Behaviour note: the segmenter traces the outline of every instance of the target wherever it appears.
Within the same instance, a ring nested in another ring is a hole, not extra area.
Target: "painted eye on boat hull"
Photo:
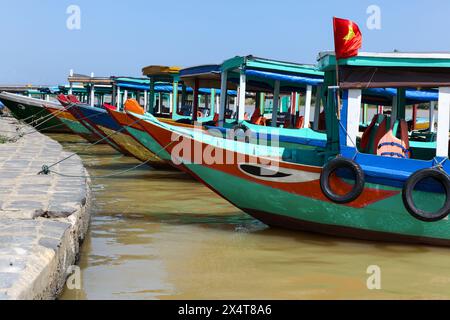
[[[240,171],[248,176],[258,180],[279,182],[288,183],[299,183],[304,182],[315,181],[320,178],[320,174],[312,172],[294,170],[275,166],[256,164],[243,163],[238,165]]]

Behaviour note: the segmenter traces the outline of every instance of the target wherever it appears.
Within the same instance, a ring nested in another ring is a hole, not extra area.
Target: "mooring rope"
[[[90,175],[86,176],[78,175],[68,175],[57,171],[51,170],[49,169],[52,167],[46,166],[44,165],[41,172],[38,174],[43,174],[47,175],[51,173],[64,177],[73,178],[84,178],[89,179],[87,178],[96,179],[104,179],[122,175],[137,169],[149,163],[150,161],[154,160],[155,157],[153,157],[146,160],[146,161],[139,164],[130,168],[117,172],[105,175],[92,176]],[[156,152],[157,155],[174,143],[178,141],[174,140]]]
[[[50,169],[57,165],[71,158],[78,153],[73,153],[68,156],[50,165],[43,165],[41,171],[37,175],[47,175],[53,173],[61,176],[70,177],[85,177],[83,176],[74,176],[66,175],[62,173]],[[108,138],[117,134],[137,123],[141,121],[141,119],[137,119],[137,120],[126,126],[124,126],[118,130],[113,132],[99,140],[91,144],[82,150],[83,152],[98,144],[103,141],[108,139]],[[104,176],[99,176],[94,178],[106,178],[120,174],[122,174],[138,168],[146,164],[155,159],[155,157],[153,157],[140,164],[130,169],[125,170],[116,174],[116,173]],[[156,153],[157,155],[160,153],[176,141],[172,141]]]
[[[42,131],[38,128],[40,127],[49,121],[57,117],[64,112],[66,112],[74,106],[74,104],[70,104],[69,106],[61,108],[61,109],[54,113],[52,112],[50,112],[50,114],[40,119],[41,120],[46,119],[44,118],[48,117],[45,121],[41,122],[35,126],[34,125],[34,130],[31,131],[27,133],[25,133],[26,135],[29,134],[37,132],[41,132]],[[61,123],[59,124],[44,128],[46,130],[62,126],[64,126],[64,123]]]

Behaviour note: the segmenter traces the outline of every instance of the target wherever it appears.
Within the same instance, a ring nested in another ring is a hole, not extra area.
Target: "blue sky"
[[[189,66],[207,63],[219,63],[232,56],[252,54],[263,57],[303,63],[314,63],[318,52],[333,48],[331,17],[336,16],[352,19],[359,24],[363,33],[363,51],[450,51],[449,31],[450,27],[450,1],[446,0],[369,0],[312,1],[308,0],[197,0],[181,1],[127,0],[0,0],[0,40],[2,44],[0,54],[0,84],[54,84],[65,83],[69,70],[74,69],[78,73],[101,75],[120,75],[139,76],[142,66],[154,64]],[[67,7],[73,4],[81,8],[81,30],[70,30],[66,29]],[[381,30],[367,30],[367,7],[374,4],[381,8]]]

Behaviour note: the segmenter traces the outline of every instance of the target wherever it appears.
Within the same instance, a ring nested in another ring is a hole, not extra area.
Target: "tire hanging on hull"
[[[421,221],[428,222],[437,222],[447,217],[450,213],[450,177],[444,172],[438,169],[430,168],[418,171],[409,177],[403,188],[402,197],[404,205],[408,212],[415,218]],[[435,180],[441,184],[444,189],[444,192],[446,197],[444,205],[440,209],[435,212],[428,212],[417,207],[413,198],[413,192],[415,188],[420,182],[430,178]]]
[[[358,198],[362,193],[364,189],[365,182],[365,178],[364,173],[362,169],[358,164],[353,161],[349,159],[343,158],[335,158],[326,164],[322,171],[320,179],[320,186],[323,193],[328,199],[335,203],[342,204],[350,203]],[[345,169],[350,170],[353,175],[355,179],[355,183],[351,189],[351,190],[343,194],[339,194],[333,191],[331,180],[333,174],[334,174],[339,170]]]

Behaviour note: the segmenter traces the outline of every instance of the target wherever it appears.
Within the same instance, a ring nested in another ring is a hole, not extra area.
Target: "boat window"
[[[360,152],[379,156],[402,157],[420,160],[430,160],[436,157],[448,157],[449,151],[450,88],[435,88],[422,91],[415,88],[406,90],[405,98],[402,103],[395,95],[390,103],[376,104],[377,99],[361,90],[347,90],[345,100],[345,109],[342,121],[346,128],[346,132],[341,132],[341,143],[351,147],[357,147]]]

